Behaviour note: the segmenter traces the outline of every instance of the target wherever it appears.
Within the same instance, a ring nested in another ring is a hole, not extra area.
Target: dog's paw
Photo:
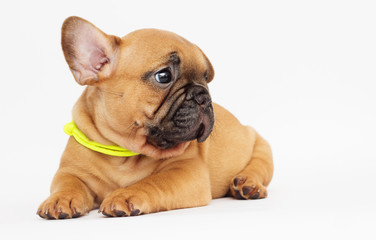
[[[76,218],[82,215],[87,213],[89,211],[89,207],[85,203],[84,199],[81,194],[77,193],[67,192],[58,192],[53,194],[46,200],[41,204],[37,212],[40,217],[47,219],[59,219]]]
[[[104,199],[100,207],[98,212],[99,212],[106,216],[111,217],[137,216],[143,213],[148,213],[148,207],[145,201],[143,201],[140,197],[125,189],[118,189]]]
[[[241,176],[237,176],[232,180],[232,184],[230,185],[230,189],[232,196],[238,199],[259,199],[267,197],[267,191],[265,186],[245,177]]]

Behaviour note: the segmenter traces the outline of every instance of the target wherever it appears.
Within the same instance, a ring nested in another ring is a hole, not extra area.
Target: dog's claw
[[[72,211],[73,211],[72,218],[77,218],[81,216],[81,212],[77,212],[76,208],[73,208]]]
[[[253,195],[249,198],[254,199],[258,199],[259,197],[259,193],[257,193]]]
[[[240,192],[241,191],[235,190],[235,195],[234,196],[235,198],[240,200],[244,199]]]
[[[126,213],[124,211],[120,210],[115,210],[114,212],[117,217],[122,217],[126,215]]]
[[[134,209],[136,210],[131,211],[131,216],[136,216],[140,215],[140,210],[138,209]]]
[[[68,217],[69,215],[69,214],[61,212],[58,217],[58,219],[64,219]]]
[[[245,196],[249,194],[252,190],[252,188],[248,186],[244,186],[242,189],[243,195]]]
[[[104,211],[103,210],[102,214],[108,217],[114,217],[112,215],[107,213]]]
[[[239,184],[245,184],[243,183],[247,180],[246,179],[242,177],[238,177],[234,179],[233,183],[236,188]]]

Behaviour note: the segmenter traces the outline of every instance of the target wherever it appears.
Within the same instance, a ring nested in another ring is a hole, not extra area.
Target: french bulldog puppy
[[[45,219],[61,219],[78,217],[97,207],[103,215],[115,217],[131,216],[175,209],[202,206],[208,204],[212,199],[223,197],[229,194],[238,199],[258,199],[267,197],[266,187],[271,180],[273,172],[272,154],[269,144],[251,127],[244,126],[230,113],[219,105],[212,103],[207,84],[214,78],[214,71],[210,62],[203,52],[195,45],[174,33],[153,29],[144,29],[133,32],[122,38],[106,34],[89,22],[79,17],[68,17],[62,27],[62,46],[65,58],[78,84],[87,86],[73,108],[73,120],[78,129],[92,142],[108,146],[117,146],[139,154],[130,156],[120,157],[94,150],[82,144],[75,137],[70,137],[51,187],[51,194],[40,206],[36,214]]]

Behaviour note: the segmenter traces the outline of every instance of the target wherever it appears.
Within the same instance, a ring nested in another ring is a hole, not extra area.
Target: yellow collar
[[[94,151],[95,151],[108,155],[122,157],[126,157],[138,155],[140,153],[135,153],[128,150],[119,146],[103,145],[99,143],[89,140],[77,127],[76,125],[73,121],[64,125],[64,132],[69,135],[74,137],[77,142],[86,147]]]

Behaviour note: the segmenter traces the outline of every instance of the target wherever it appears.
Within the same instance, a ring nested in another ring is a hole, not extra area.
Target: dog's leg
[[[272,154],[271,149],[268,143],[258,134],[257,134],[252,156],[250,161],[243,171],[236,175],[233,179],[230,186],[230,191],[233,196],[238,199],[255,199],[264,198],[267,196],[267,192],[266,188],[270,182],[273,174],[273,167]]]
[[[69,174],[64,173],[59,170],[56,174],[53,180],[51,187],[51,193],[50,197],[41,204],[37,212],[40,217],[48,219],[56,219],[75,218],[80,216],[84,214],[93,209],[94,202],[94,198],[85,184],[81,180],[74,176]]]
[[[108,216],[120,217],[123,216],[133,216],[141,214],[175,209],[202,206],[208,204],[211,199],[210,183],[208,170],[204,162],[198,159],[185,159],[169,163],[156,173],[128,187],[119,189],[115,191],[105,198],[100,207],[99,211]]]

